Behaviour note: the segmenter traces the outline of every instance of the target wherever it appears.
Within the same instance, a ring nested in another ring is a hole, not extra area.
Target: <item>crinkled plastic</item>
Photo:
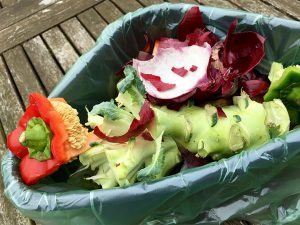
[[[90,190],[84,186],[81,179],[68,178],[69,166],[63,167],[55,177],[60,179],[50,178],[42,181],[39,185],[28,187],[21,182],[18,167],[19,160],[7,152],[2,163],[2,172],[6,195],[24,215],[44,225],[55,225],[60,224],[71,225],[134,225],[138,224],[151,225],[161,224],[165,225],[174,224],[218,224],[229,219],[242,219],[258,224],[300,224],[300,129],[295,129],[283,137],[277,138],[256,149],[250,149],[232,157],[197,168],[190,169],[151,183],[138,183],[129,187],[104,190],[98,189]],[[134,57],[145,46],[144,33],[148,33],[151,40],[162,36],[175,37],[177,26],[185,13],[193,5],[175,4],[161,4],[130,13],[108,26],[99,38],[94,48],[79,59],[49,97],[62,96],[85,116],[84,105],[91,106],[102,101],[115,97],[116,72],[130,59]],[[254,30],[267,37],[265,46],[266,56],[257,68],[262,73],[267,74],[272,61],[282,62],[286,66],[300,63],[300,22],[269,17],[240,11],[201,7],[205,22],[210,30],[223,39],[230,24],[235,17],[239,19],[238,31],[246,30]]]

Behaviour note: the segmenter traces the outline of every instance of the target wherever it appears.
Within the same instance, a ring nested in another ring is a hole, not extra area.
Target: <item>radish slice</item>
[[[179,48],[163,48],[151,59],[147,61],[141,61],[133,58],[133,66],[138,72],[148,94],[159,99],[173,99],[193,91],[203,80],[206,77],[207,69],[211,53],[211,48],[209,44],[205,43],[203,47],[201,47],[196,45]],[[148,80],[143,77],[142,74],[153,74],[159,77],[161,82],[174,85],[174,87],[170,89],[160,91]],[[187,72],[184,76],[180,76],[172,71],[172,68],[186,68]],[[192,71],[188,70],[193,67]]]

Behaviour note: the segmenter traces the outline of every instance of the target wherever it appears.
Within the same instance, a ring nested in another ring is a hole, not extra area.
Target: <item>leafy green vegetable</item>
[[[33,117],[28,121],[25,132],[20,136],[20,143],[24,146],[28,148],[29,153],[29,157],[41,161],[51,159],[51,151],[50,146],[52,135],[51,131],[45,123],[41,118]]]
[[[291,121],[291,125],[294,126],[298,124],[300,115],[300,66],[290,66],[285,68],[279,63],[273,63],[270,71],[269,78],[271,80],[271,84],[267,93],[265,94],[264,99],[266,101],[270,101],[277,98],[281,99],[281,100],[287,109],[290,115]]]
[[[152,158],[152,160],[150,164],[146,167],[137,172],[137,180],[142,181],[150,181],[158,179],[163,177],[167,174],[168,174],[171,169],[181,161],[180,153],[177,146],[175,142],[172,138],[168,137],[165,137],[163,141],[162,139],[163,135],[163,133],[155,140],[156,146],[156,151]]]
[[[145,101],[144,97],[142,96],[136,87],[132,86],[133,87],[129,87],[125,92],[120,92],[117,97],[116,100],[118,102],[119,106],[124,106],[127,111],[132,113],[134,117],[138,120],[140,119],[139,113]]]
[[[79,156],[80,162],[85,166],[91,167],[92,170],[98,169],[98,172],[93,176],[89,178],[104,188],[108,188],[116,186],[126,186],[134,183],[137,179],[137,173],[147,165],[156,164],[156,160],[151,160],[155,154],[161,151],[164,159],[159,165],[158,169],[155,173],[155,176],[148,176],[147,180],[159,178],[167,174],[176,164],[180,162],[180,154],[175,142],[172,139],[168,138],[163,142],[159,141],[150,141],[146,140],[140,136],[136,137],[136,138],[124,143],[114,143],[103,141]]]
[[[101,131],[108,136],[120,136],[126,133],[129,129],[132,122],[134,118],[133,114],[127,111],[122,108],[115,105],[113,101],[109,101],[111,102],[103,102],[99,104],[94,106],[91,112],[88,113],[88,122],[85,124],[93,127],[98,126]],[[100,116],[96,114],[100,114],[102,116]]]
[[[103,102],[99,104],[94,106],[90,112],[88,110],[88,122],[85,124],[93,128],[98,127],[101,131],[103,133],[107,136],[113,137],[114,136],[121,136],[127,133],[134,119],[140,120],[140,111],[145,101],[145,90],[144,86],[142,82],[137,75],[137,71],[131,66],[127,66],[124,70],[125,78],[119,81],[118,85],[119,93],[116,99],[117,106],[113,100],[107,102]]]
[[[119,108],[115,105],[113,100],[110,101],[104,102],[103,102],[99,104],[94,106],[90,113],[93,115],[100,115],[111,120],[116,120],[121,118],[122,116],[122,114],[120,114],[120,108]]]
[[[120,93],[124,93],[130,87],[136,87],[139,92],[143,97],[144,98],[146,97],[146,93],[145,88],[142,82],[137,73],[136,69],[132,66],[131,67],[130,65],[125,67],[124,72],[125,78],[118,82],[117,86],[118,90]]]

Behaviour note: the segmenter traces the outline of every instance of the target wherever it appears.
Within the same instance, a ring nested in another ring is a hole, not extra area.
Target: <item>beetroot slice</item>
[[[150,106],[150,104],[146,99],[139,113],[140,119],[141,120],[134,119],[127,133],[121,136],[117,136],[111,137],[106,135],[100,130],[98,126],[94,129],[94,134],[98,136],[100,138],[106,140],[110,142],[118,143],[122,143],[128,141],[130,138],[135,137],[142,133],[146,128],[148,124],[154,117],[154,113]]]
[[[171,89],[175,87],[177,85],[175,84],[170,84],[162,82],[160,77],[158,76],[157,76],[150,74],[140,73],[141,77],[148,81],[159,91],[166,91]]]
[[[182,77],[183,77],[188,73],[188,69],[187,71],[184,67],[179,68],[173,67],[170,69],[176,74]]]
[[[202,16],[201,14],[198,6],[193,6],[187,11],[182,20],[179,24],[177,30],[177,36],[180,41],[184,41],[185,40],[187,35],[193,32],[197,28],[204,29],[205,27],[204,23],[203,22]]]
[[[224,42],[224,52],[223,63],[226,68],[231,68],[232,71],[237,71],[238,74],[243,75],[253,69],[261,60],[265,56],[264,47],[264,43],[266,38],[262,36],[255,32],[249,31],[237,33],[233,33],[237,25],[237,20],[234,20],[231,24],[226,38]]]

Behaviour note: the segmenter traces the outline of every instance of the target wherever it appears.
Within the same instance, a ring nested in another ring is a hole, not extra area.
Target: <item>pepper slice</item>
[[[28,149],[25,147],[21,145],[19,140],[20,136],[25,130],[23,127],[20,126],[18,127],[8,135],[7,142],[7,146],[13,154],[14,155],[19,158],[21,159],[22,158],[28,154]]]
[[[66,103],[63,98],[48,99],[42,95],[37,93],[32,93],[29,97],[29,105],[19,122],[17,128],[12,133],[8,135],[7,145],[8,147],[14,155],[21,159],[20,167],[19,167],[21,176],[25,184],[30,185],[37,183],[39,179],[48,176],[57,170],[63,164],[67,163],[74,157],[83,152],[89,148],[89,142],[99,139],[92,133],[89,134],[83,130],[82,135],[86,135],[86,141],[80,146],[74,147],[71,142],[69,142],[70,130],[66,125],[63,117],[68,113],[67,117],[71,116],[72,118],[77,116],[77,112]],[[41,161],[29,157],[28,149],[20,144],[20,136],[26,129],[28,121],[34,117],[41,118],[50,128],[53,135],[51,142],[51,159]],[[64,107],[60,108],[60,109],[55,106],[57,102],[63,104]],[[77,122],[80,127],[79,118]],[[74,120],[71,124],[74,125]],[[67,109],[66,112],[63,110]]]
[[[290,66],[284,69],[282,65],[278,67],[279,63],[273,63],[271,69],[269,77],[270,81],[271,79],[271,84],[268,91],[264,96],[264,101],[270,101],[276,98],[281,99],[283,103],[286,107],[289,113],[290,118],[292,127],[299,124],[300,119],[300,66]]]
[[[29,157],[28,153],[26,156],[22,158],[19,169],[20,171],[21,176],[25,184],[30,185],[37,184],[38,180],[51,174],[58,170],[59,168],[62,164],[56,160],[52,159],[44,161],[39,161],[35,159],[29,158]]]

